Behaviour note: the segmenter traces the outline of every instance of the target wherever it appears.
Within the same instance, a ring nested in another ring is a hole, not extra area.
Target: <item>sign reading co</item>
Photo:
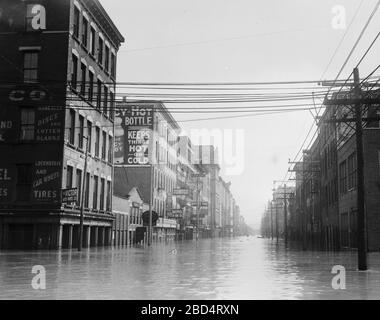
[[[39,89],[14,89],[9,92],[9,93],[8,97],[10,101],[17,102],[30,101],[39,102],[44,100],[48,97],[46,91]]]

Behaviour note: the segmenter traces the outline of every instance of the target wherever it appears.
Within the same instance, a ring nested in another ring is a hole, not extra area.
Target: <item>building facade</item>
[[[120,102],[117,106],[115,136],[116,140],[115,155],[115,192],[121,193],[134,187],[138,188],[145,203],[151,202],[153,210],[158,213],[160,220],[153,230],[153,239],[159,241],[167,239],[172,239],[176,232],[176,220],[168,221],[168,208],[177,205],[171,195],[176,185],[177,171],[177,151],[176,147],[179,127],[177,123],[161,102],[153,101],[144,101],[142,102]]]
[[[113,110],[115,97],[116,63],[117,52],[124,39],[98,0],[4,1],[0,21],[1,30],[0,35],[1,40],[0,53],[3,61],[0,65],[1,83],[1,120],[8,124],[1,129],[0,153],[8,156],[1,158],[0,163],[7,178],[0,181],[2,193],[0,197],[1,247],[21,249],[30,248],[69,248],[77,246],[79,230],[79,207],[83,196],[85,209],[83,246],[110,244],[112,223],[113,129]],[[76,203],[62,203],[61,189],[77,188],[78,196]],[[86,149],[88,153],[87,173],[83,171]],[[82,196],[84,177],[86,177],[85,192]],[[90,240],[97,238],[97,244]]]

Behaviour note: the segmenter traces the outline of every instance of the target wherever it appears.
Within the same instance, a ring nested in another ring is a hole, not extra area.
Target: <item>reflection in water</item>
[[[284,248],[283,244],[276,245],[275,241],[250,237],[243,237],[231,239],[212,239],[165,244],[158,244],[148,248],[98,248],[80,252],[65,250],[58,252],[39,251],[33,252],[0,252],[0,299],[355,299],[380,299],[380,253],[370,254],[370,272],[356,272],[356,252],[331,253],[302,251],[296,248]],[[33,265],[43,265],[46,270],[46,290],[33,290],[30,282],[34,276],[31,272]],[[333,265],[343,265],[346,269],[346,290],[334,290],[330,284],[334,276],[331,272]]]

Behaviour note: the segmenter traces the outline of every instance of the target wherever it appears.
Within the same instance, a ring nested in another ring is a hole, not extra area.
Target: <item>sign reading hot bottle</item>
[[[120,107],[117,111],[117,117],[121,119],[121,123],[120,125],[123,130],[116,130],[124,137],[116,137],[116,140],[123,141],[124,147],[124,159],[117,162],[128,165],[146,165],[150,163],[150,156],[152,148],[151,146],[152,142],[153,127],[154,105],[147,104],[135,105],[128,104]]]

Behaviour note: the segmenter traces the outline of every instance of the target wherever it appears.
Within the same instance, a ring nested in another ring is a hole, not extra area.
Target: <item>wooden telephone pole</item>
[[[354,78],[354,93],[353,97],[342,99],[330,99],[325,101],[325,105],[329,106],[348,105],[355,105],[355,118],[339,120],[335,119],[327,121],[332,122],[354,122],[355,124],[357,167],[357,231],[358,253],[358,268],[360,271],[364,271],[368,269],[367,262],[367,235],[366,224],[365,201],[364,169],[363,140],[363,134],[362,123],[363,121],[373,120],[370,118],[362,118],[362,105],[365,104],[371,105],[372,104],[379,104],[379,99],[367,98],[363,98],[360,86],[361,85],[360,81],[358,68],[354,68],[353,72]]]
[[[365,203],[364,195],[365,191],[364,182],[364,165],[363,146],[363,142],[362,135],[363,137],[362,122],[362,106],[360,100],[361,96],[360,81],[358,68],[354,68],[354,85],[355,83],[354,91],[355,97],[357,100],[355,104],[356,131],[357,167],[357,217],[358,239],[358,269],[363,271],[367,269],[367,245],[366,226]]]

